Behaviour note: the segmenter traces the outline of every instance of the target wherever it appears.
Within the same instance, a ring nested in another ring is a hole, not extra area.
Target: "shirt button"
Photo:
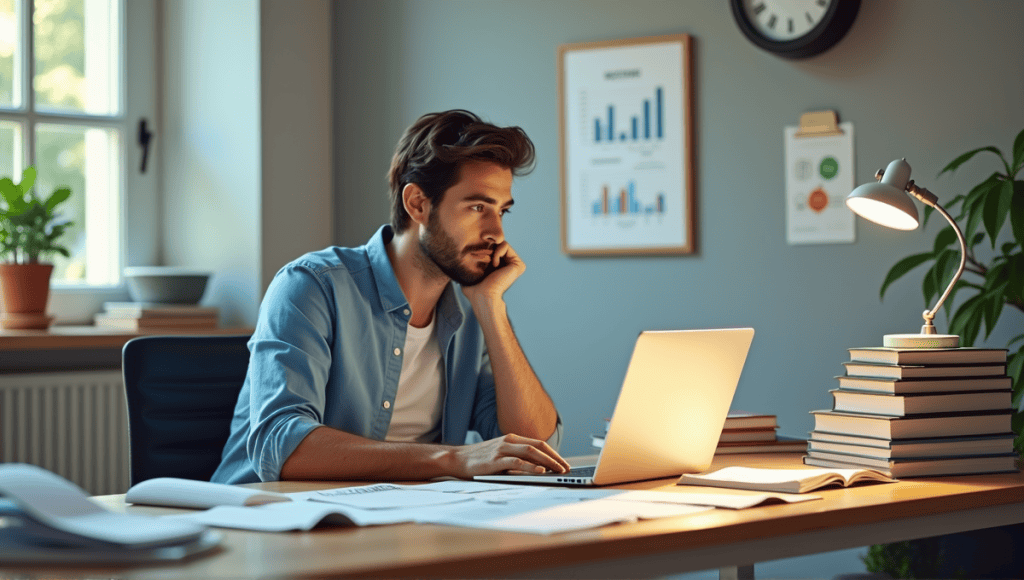
[[[399,356],[401,353],[401,352],[400,348],[395,348],[394,351],[393,350],[395,356]]]
[[[384,401],[383,404],[383,408],[385,409],[389,409],[391,405],[389,401]]]
[[[407,316],[410,315],[410,310],[408,309],[404,309],[403,312],[403,314]]]

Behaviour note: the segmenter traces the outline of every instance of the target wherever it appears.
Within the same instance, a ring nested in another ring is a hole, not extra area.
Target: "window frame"
[[[36,157],[36,128],[42,124],[54,124],[117,130],[121,136],[115,152],[120,166],[118,202],[120,227],[117,238],[117,263],[114,268],[118,273],[116,281],[110,284],[67,283],[56,280],[51,281],[51,291],[95,292],[124,288],[124,281],[120,273],[127,262],[126,226],[128,217],[126,210],[126,194],[128,183],[128,162],[127,145],[131,137],[131,130],[128,113],[129,91],[127,36],[128,22],[128,0],[116,0],[119,23],[118,30],[119,56],[117,64],[118,86],[118,110],[116,114],[100,115],[85,113],[37,110],[32,86],[35,76],[35,39],[33,17],[36,0],[21,0],[19,6],[20,34],[20,80],[20,94],[21,102],[19,108],[0,108],[0,120],[18,123],[22,132],[21,159],[15,161],[15,167],[20,163],[20,169],[38,164]]]

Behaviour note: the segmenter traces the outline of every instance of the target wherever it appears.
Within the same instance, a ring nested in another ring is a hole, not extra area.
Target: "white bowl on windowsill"
[[[211,273],[187,268],[160,266],[125,267],[123,274],[128,285],[129,293],[133,301],[147,303],[182,304],[198,304],[202,298]]]

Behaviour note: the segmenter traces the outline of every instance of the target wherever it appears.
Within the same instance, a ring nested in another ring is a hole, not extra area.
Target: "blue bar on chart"
[[[642,205],[637,196],[636,182],[632,180],[612,198],[610,194],[608,185],[603,185],[601,190],[600,197],[597,201],[593,202],[592,211],[593,215],[612,215],[663,214],[665,210],[665,200],[663,191],[658,193],[653,204]]]
[[[652,139],[652,123],[653,125],[653,137],[657,139],[664,139],[664,96],[662,87],[655,87],[652,112],[652,98],[642,99],[643,130],[641,135],[639,115],[628,116],[630,120],[630,131],[620,131],[618,141],[639,141]],[[603,126],[601,117],[594,117],[594,142],[606,141],[613,144],[616,140],[615,123],[615,104],[608,104],[607,109],[607,117],[604,121],[608,126]]]

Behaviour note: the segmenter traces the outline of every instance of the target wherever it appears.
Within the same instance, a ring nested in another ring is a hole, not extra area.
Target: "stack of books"
[[[134,302],[107,302],[104,306],[104,312],[95,315],[95,325],[100,328],[145,332],[146,331],[187,330],[213,329],[218,327],[219,311],[217,307],[190,305]]]
[[[726,419],[716,452],[716,454],[729,454],[775,452],[804,452],[808,445],[805,440],[775,435],[778,428],[776,415],[744,413],[746,412],[731,412]],[[604,448],[605,434],[594,434],[592,438],[592,445],[596,448]],[[611,420],[605,419],[605,433]]]
[[[850,349],[850,361],[845,363],[846,375],[838,377],[839,388],[832,391],[834,402],[832,410],[814,411],[814,429],[809,440],[804,464],[826,467],[875,469],[891,477],[907,477],[1006,472],[1016,471],[1011,428],[1011,380],[1006,374],[1007,350],[976,348],[935,349],[910,349],[867,347]]]
[[[800,452],[805,450],[807,444],[806,440],[779,436],[775,433],[778,429],[777,416],[768,414],[757,414],[742,412],[732,412],[727,416],[715,455],[730,454],[776,452]]]

